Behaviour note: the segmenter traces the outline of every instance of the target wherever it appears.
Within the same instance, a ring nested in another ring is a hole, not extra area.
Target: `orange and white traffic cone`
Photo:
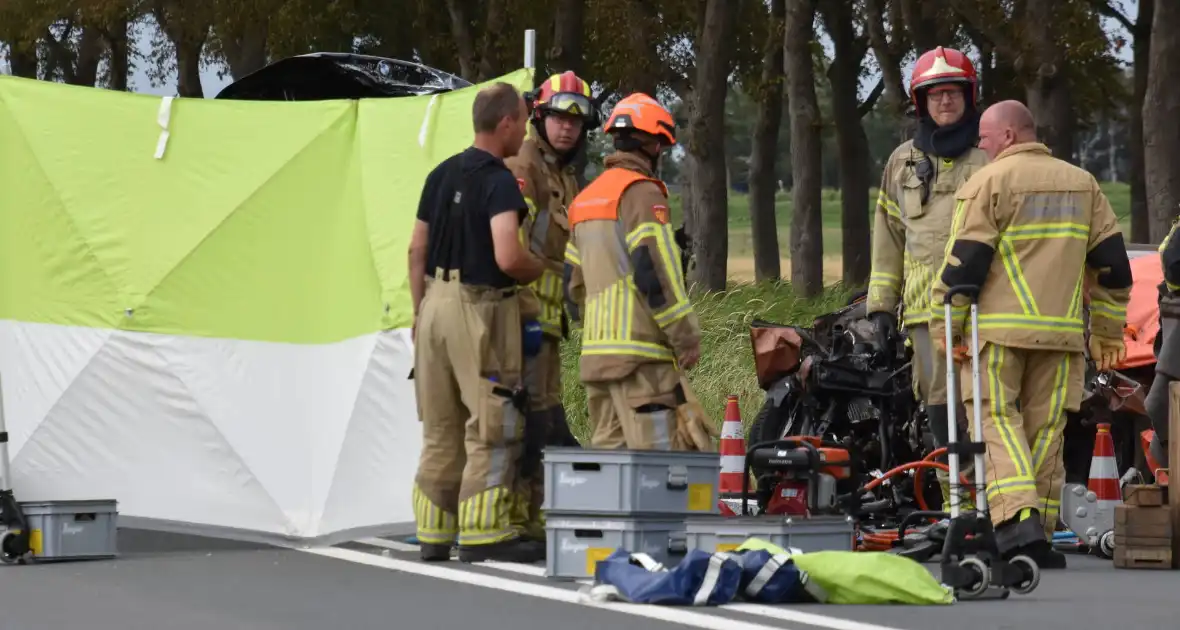
[[[745,465],[746,443],[737,395],[728,395],[719,446],[721,466],[718,483],[719,507],[722,513],[728,516],[736,514],[732,503],[726,499],[740,499],[742,491],[742,483]]]
[[[1113,514],[1115,508],[1121,501],[1121,490],[1117,464],[1114,452],[1114,445],[1109,423],[1099,423],[1096,435],[1087,489],[1095,494],[1098,511]]]

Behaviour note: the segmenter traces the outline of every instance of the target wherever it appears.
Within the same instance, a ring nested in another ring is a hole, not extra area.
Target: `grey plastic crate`
[[[688,550],[683,518],[650,517],[608,517],[550,513],[546,518],[547,548],[546,577],[562,580],[593,578],[597,562],[605,559],[620,548],[633,553],[645,553],[670,568],[678,564]]]
[[[31,547],[35,561],[43,562],[72,560],[113,558],[117,556],[117,503],[113,500],[85,500],[20,503],[29,524]]]
[[[546,448],[544,452],[545,492],[543,510],[563,513],[700,515],[719,514],[717,484],[720,471],[720,458],[716,453],[620,450],[570,448]]]
[[[707,552],[732,551],[750,538],[760,538],[783,548],[793,547],[803,552],[826,551],[852,551],[854,547],[854,526],[851,520],[842,516],[819,516],[808,518],[792,518],[779,516],[717,517],[700,517],[687,519],[685,525],[689,549],[699,549]]]

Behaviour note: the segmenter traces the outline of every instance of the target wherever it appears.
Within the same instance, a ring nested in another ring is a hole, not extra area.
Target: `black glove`
[[[870,313],[869,317],[876,329],[879,348],[883,351],[889,348],[890,344],[898,335],[897,322],[896,316],[892,312],[884,311]]]

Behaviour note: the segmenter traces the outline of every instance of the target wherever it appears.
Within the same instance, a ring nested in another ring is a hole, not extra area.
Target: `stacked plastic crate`
[[[592,579],[597,564],[618,549],[648,554],[668,567],[675,566],[688,550],[686,518],[719,514],[717,484],[721,466],[717,453],[551,448],[546,448],[544,458],[545,484],[545,509],[547,537],[547,576],[556,579]]]

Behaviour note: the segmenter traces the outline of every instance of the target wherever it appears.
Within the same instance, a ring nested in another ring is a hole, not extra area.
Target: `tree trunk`
[[[694,226],[694,254],[697,263],[693,270],[694,280],[710,291],[724,291],[726,287],[728,247],[728,194],[725,155],[725,106],[732,49],[729,39],[734,28],[737,0],[708,0],[703,25],[696,52],[696,77],[693,93],[695,104],[690,122],[691,133],[689,149],[696,161],[696,177],[688,193],[693,197],[694,212],[699,220]]]
[[[173,45],[175,51],[178,80],[177,93],[180,97],[195,98],[203,98],[204,94],[200,78],[200,58],[211,29],[211,19],[208,14],[184,16],[180,14],[181,8],[178,2],[169,0],[156,1],[152,11],[154,17],[161,30]]]
[[[250,20],[244,24],[240,31],[234,32],[218,33],[223,52],[233,80],[237,80],[264,67],[267,63],[267,38],[269,26],[269,20],[264,17]]]
[[[103,35],[110,53],[109,82],[110,89],[118,91],[128,91],[129,85],[130,61],[129,22],[124,16],[113,20],[104,31]]]
[[[180,97],[203,98],[204,96],[200,73],[200,60],[204,43],[203,39],[199,41],[191,40],[175,43],[177,61],[178,81],[177,93]]]
[[[1134,88],[1129,114],[1131,221],[1130,241],[1136,243],[1150,243],[1150,218],[1147,201],[1145,177],[1145,146],[1143,122],[1143,107],[1148,84],[1153,17],[1155,0],[1139,0],[1137,21],[1133,30],[1134,38]]]
[[[1032,63],[1026,67],[1032,74],[1032,79],[1026,83],[1027,101],[1037,123],[1038,135],[1056,157],[1076,164],[1074,135],[1076,124],[1069,85],[1067,61],[1057,42],[1053,28],[1058,22],[1053,12],[1059,7],[1059,0],[1027,0],[1027,15],[1024,41],[1029,42]]]
[[[862,286],[868,279],[871,263],[869,254],[871,246],[869,218],[869,157],[868,141],[861,120],[858,79],[864,54],[863,44],[858,41],[853,22],[853,8],[848,0],[825,2],[823,10],[825,28],[834,42],[835,56],[828,70],[839,156],[842,215],[842,232],[843,282],[849,286]]]
[[[485,27],[478,69],[477,82],[484,82],[503,74],[503,68],[498,50],[498,46],[502,39],[507,17],[506,13],[505,0],[485,0],[486,12],[484,23]]]
[[[822,193],[821,119],[815,87],[815,80],[811,46],[814,39],[812,24],[816,9],[815,0],[792,0],[788,4],[784,37],[788,99],[791,124],[792,195],[793,203],[790,240],[791,262],[791,280],[797,293],[805,297],[817,296],[823,289]]]
[[[562,72],[568,70],[581,74],[584,68],[583,57],[583,35],[585,19],[585,0],[557,0],[556,6],[554,34],[554,43],[548,55],[553,72]]]
[[[900,0],[869,0],[865,3],[867,26],[872,48],[885,83],[885,96],[889,112],[899,118],[905,115],[909,105],[908,93],[905,87],[901,70],[901,60],[906,52],[899,41],[904,35],[901,20]],[[892,17],[893,34],[892,39],[887,35],[885,27],[886,1]]]
[[[749,172],[749,206],[754,253],[755,279],[761,281],[781,278],[781,266],[775,201],[777,192],[776,161],[783,106],[784,54],[782,29],[786,10],[786,0],[771,0],[769,15],[771,23],[764,49],[757,114],[753,132]]]
[[[1152,192],[1147,197],[1150,220],[1150,242],[1160,242],[1169,230],[1172,221],[1177,215],[1177,208],[1180,203],[1180,123],[1180,83],[1174,79],[1172,72],[1180,63],[1180,4],[1173,2],[1159,2],[1154,9],[1148,77],[1143,109],[1143,135],[1145,139],[1145,188]]]
[[[91,27],[85,27],[83,31],[76,52],[71,84],[95,87],[98,80],[98,71],[103,51],[103,39],[99,30]]]
[[[31,79],[38,79],[38,62],[35,42],[9,41],[9,62],[13,76]]]

